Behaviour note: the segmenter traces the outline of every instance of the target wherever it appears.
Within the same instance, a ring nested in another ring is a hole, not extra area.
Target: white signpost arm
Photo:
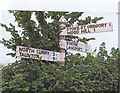
[[[70,35],[77,36],[83,34],[97,33],[104,32],[109,32],[113,31],[113,26],[112,22],[108,22],[110,23],[99,23],[95,24],[81,25],[73,27],[67,27],[64,29],[63,29],[61,34],[59,35],[65,35],[63,36]]]

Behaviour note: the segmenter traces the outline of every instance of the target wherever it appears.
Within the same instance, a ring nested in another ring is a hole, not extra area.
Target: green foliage
[[[42,92],[49,91],[95,91],[108,91],[108,92],[112,91],[117,92],[119,83],[118,80],[119,80],[118,65],[118,57],[116,56],[120,55],[119,49],[112,48],[110,54],[104,55],[102,55],[102,58],[106,57],[105,58],[105,59],[101,61],[98,60],[100,60],[98,56],[99,54],[104,52],[105,51],[106,51],[105,47],[105,43],[104,42],[101,46],[97,55],[88,54],[85,56],[80,55],[82,54],[78,54],[67,56],[66,60],[66,64],[64,67],[60,67],[56,65],[58,64],[53,64],[41,61],[33,60],[21,60],[21,61],[17,63],[13,63],[6,66],[2,68],[3,76],[3,91],[44,91]]]

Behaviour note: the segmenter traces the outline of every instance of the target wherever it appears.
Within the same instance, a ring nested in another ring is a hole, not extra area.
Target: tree
[[[119,49],[117,49],[113,48],[110,55],[108,55],[106,50],[105,47],[105,43],[103,43],[100,47],[100,49],[97,55],[88,54],[85,56],[83,56],[79,54],[73,55],[66,57],[66,65],[63,67],[57,66],[57,64],[52,64],[46,61],[39,60],[23,59],[19,62],[16,62],[8,65],[2,68],[3,76],[3,91],[40,91],[44,92],[47,91],[97,91],[117,91],[118,83],[118,68],[117,70],[118,64],[117,66],[118,61]],[[15,18],[18,27],[21,28],[21,31],[17,29],[11,22],[9,26],[1,23],[1,26],[5,28],[6,30],[7,31],[11,33],[11,39],[7,40],[3,39],[1,41],[8,49],[12,49],[15,52],[16,46],[24,46],[28,47],[39,48],[55,51],[59,51],[59,35],[61,31],[59,27],[58,21],[62,15],[66,18],[68,22],[68,26],[72,25],[77,22],[80,25],[92,23],[96,23],[97,21],[102,19],[102,17],[96,17],[93,19],[89,16],[84,19],[80,19],[80,16],[82,16],[83,12],[62,12],[42,11],[10,11],[8,12],[12,13]],[[76,38],[80,41],[87,43],[87,41],[91,40],[93,39],[87,39],[85,38],[81,39],[77,37],[66,37],[66,39],[72,39]],[[15,56],[15,53],[9,53],[9,55],[14,56]],[[35,19],[38,21],[33,20],[32,16],[36,18]]]

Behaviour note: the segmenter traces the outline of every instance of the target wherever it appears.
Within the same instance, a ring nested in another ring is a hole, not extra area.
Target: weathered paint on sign
[[[41,60],[54,61],[64,61],[65,55],[65,53],[62,53],[51,51],[41,49],[31,48],[21,46],[17,46],[16,49],[16,57],[22,58],[33,59],[38,59],[38,61],[41,57]]]
[[[68,50],[76,51],[81,52],[90,53],[91,51],[91,45],[86,44],[74,41],[72,41],[60,40],[60,48],[62,48]]]
[[[95,23],[97,24],[82,25],[74,27],[67,27],[62,31],[60,35],[79,35],[83,34],[94,33],[107,32],[113,31],[113,27],[112,22],[108,22],[110,23],[97,23],[99,24]]]

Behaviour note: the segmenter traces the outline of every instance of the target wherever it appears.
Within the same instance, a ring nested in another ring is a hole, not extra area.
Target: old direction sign
[[[91,51],[91,45],[80,43],[81,42],[72,41],[60,40],[60,48],[67,49],[65,50],[70,50],[80,52],[90,53]]]
[[[65,59],[64,60],[65,56],[65,53],[63,53],[51,51],[41,49],[31,48],[21,46],[17,46],[16,49],[16,57],[22,58],[33,59],[38,59],[38,61],[41,57],[41,60],[54,61],[55,62],[60,61],[64,61]]]
[[[94,33],[107,32],[113,31],[113,26],[112,22],[108,22],[110,23],[95,23],[97,24],[93,23],[95,24],[81,25],[73,27],[67,27],[62,31],[60,35],[79,35],[83,34]]]
[[[90,53],[91,51],[91,45],[85,44],[78,42],[79,43],[72,41],[66,41],[66,48],[67,50],[71,50],[81,52]]]

